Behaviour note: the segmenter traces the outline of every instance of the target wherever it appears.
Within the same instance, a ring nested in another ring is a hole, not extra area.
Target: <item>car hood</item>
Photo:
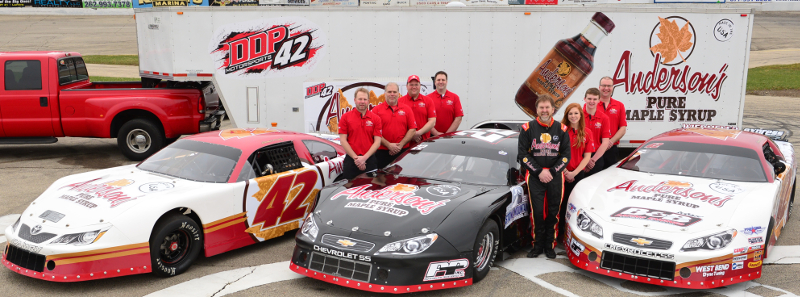
[[[632,227],[672,232],[677,231],[687,231],[691,233],[695,231],[709,230],[729,225],[740,207],[747,207],[749,200],[768,195],[762,191],[767,183],[739,182],[671,175],[643,173],[616,168],[612,168],[583,180],[573,192],[570,202],[598,219]]]
[[[379,178],[363,177],[338,187],[326,189],[315,210],[321,224],[347,232],[356,231],[376,236],[406,237],[412,235],[425,233],[422,229],[435,230],[461,203],[497,188],[497,186],[480,186],[413,178],[388,176],[384,181]]]
[[[33,202],[24,213],[23,218],[31,217],[44,225],[51,225],[61,227],[68,225],[75,227],[104,223],[108,223],[126,211],[142,203],[153,200],[166,199],[177,193],[184,195],[188,192],[202,191],[203,183],[184,180],[141,170],[132,165],[69,176],[58,180]]]

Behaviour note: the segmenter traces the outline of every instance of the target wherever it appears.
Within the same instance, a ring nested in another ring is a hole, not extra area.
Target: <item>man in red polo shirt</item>
[[[434,103],[431,99],[424,95],[420,94],[420,81],[418,75],[410,75],[407,80],[407,87],[408,93],[399,99],[400,105],[406,105],[412,108],[417,126],[417,130],[414,136],[412,146],[430,137],[430,131],[435,126],[436,120],[436,112]]]
[[[606,168],[611,166],[617,162],[619,141],[625,134],[627,130],[626,111],[625,107],[623,103],[612,98],[613,90],[613,78],[606,76],[601,78],[599,88],[601,93],[600,98],[601,104],[598,105],[598,109],[602,111],[609,119],[611,137],[609,142],[610,146],[604,156],[605,160],[604,165]]]
[[[597,88],[591,88],[586,91],[584,99],[585,103],[583,107],[586,125],[592,133],[594,145],[596,149],[589,161],[586,167],[589,170],[586,175],[588,177],[604,169],[604,154],[608,148],[611,135],[609,127],[609,121],[606,116],[598,107],[600,92]]]
[[[377,161],[374,154],[380,145],[382,125],[380,117],[369,110],[369,91],[364,88],[360,88],[355,91],[355,108],[343,115],[339,121],[339,127],[340,143],[347,155],[344,160],[342,178],[350,180],[362,173],[377,170]]]
[[[438,71],[434,77],[436,91],[427,95],[434,103],[437,117],[435,125],[431,132],[432,136],[437,136],[441,134],[456,131],[458,128],[464,115],[459,96],[447,90],[448,74],[443,71]]]
[[[416,131],[416,125],[413,112],[409,106],[399,104],[399,87],[395,82],[390,82],[385,87],[385,101],[371,110],[381,118],[382,126],[382,132],[381,145],[376,153],[377,161],[377,168],[383,168],[395,160],[397,156],[408,148],[410,142]]]

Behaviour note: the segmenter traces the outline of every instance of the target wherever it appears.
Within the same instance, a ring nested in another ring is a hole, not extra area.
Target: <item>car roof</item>
[[[276,129],[262,128],[235,128],[215,131],[211,131],[193,135],[183,138],[184,139],[204,142],[232,147],[240,149],[245,153],[249,153],[272,143],[277,143],[287,141],[292,141],[306,139],[313,139],[325,142],[324,140],[307,134],[290,131]]]
[[[475,149],[498,150],[504,150],[516,156],[519,132],[511,130],[501,129],[470,129],[447,133],[425,140],[428,142],[458,143]]]
[[[767,140],[766,136],[759,134],[732,129],[710,128],[680,128],[657,135],[646,142],[671,141],[690,142],[731,146],[752,149],[759,153],[762,149],[763,143]]]

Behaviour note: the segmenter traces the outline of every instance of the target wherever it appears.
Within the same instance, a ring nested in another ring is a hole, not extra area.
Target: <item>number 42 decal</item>
[[[315,188],[318,180],[318,174],[316,170],[299,169],[303,171],[280,175],[272,175],[254,179],[257,183],[258,191],[250,197],[245,197],[248,217],[253,216],[252,222],[245,231],[251,234],[260,240],[265,240],[280,236],[286,232],[299,228],[299,224],[310,209],[319,190]],[[253,198],[257,201],[255,209],[249,208],[254,203],[247,203],[249,198]]]
[[[311,38],[311,36],[308,32],[287,40],[283,42],[278,51],[273,63],[273,68],[281,69],[304,61],[309,58],[309,49]]]

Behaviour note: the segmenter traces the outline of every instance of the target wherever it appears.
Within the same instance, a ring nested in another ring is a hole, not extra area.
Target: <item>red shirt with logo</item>
[[[596,152],[596,147],[594,144],[592,132],[587,126],[584,130],[584,134],[583,145],[577,143],[577,130],[570,127],[568,131],[570,137],[571,153],[571,157],[567,166],[567,171],[574,171],[579,165],[583,159],[584,153],[592,153]]]
[[[456,117],[463,117],[464,115],[459,96],[451,92],[446,90],[444,96],[440,95],[437,91],[427,95],[434,102],[437,118],[434,128],[441,133],[445,133],[450,127]]]
[[[359,111],[355,108],[341,116],[339,123],[339,134],[346,134],[348,143],[357,155],[363,155],[367,153],[374,142],[374,136],[382,136],[382,123],[380,117],[371,111],[367,110],[363,117]]]
[[[602,138],[609,138],[612,136],[610,128],[608,117],[598,108],[596,111],[594,116],[590,115],[586,110],[585,104],[583,109],[584,113],[585,125],[588,130],[591,130],[594,142],[595,147],[599,148],[602,142]]]
[[[612,98],[610,98],[609,104],[606,106],[601,100],[598,105],[597,109],[602,111],[609,118],[610,130],[612,136],[616,134],[619,131],[620,127],[627,127],[626,112],[625,107],[623,103]],[[612,145],[618,145],[620,141],[618,141]]]
[[[390,106],[385,102],[372,109],[372,112],[376,114],[381,118],[382,126],[382,137],[391,143],[399,143],[405,136],[408,130],[417,128],[416,123],[412,109],[408,106],[403,104],[399,104],[395,106]],[[381,144],[379,149],[384,150],[388,150],[388,148]],[[406,143],[402,148],[407,148],[410,143]]]
[[[399,101],[399,105],[406,105],[412,108],[417,126],[421,129],[427,122],[429,118],[436,118],[437,116],[435,106],[433,100],[424,95],[420,93],[416,100],[412,100],[410,96],[406,95],[400,98]],[[421,139],[424,140],[430,138],[430,132],[429,132],[422,135]]]

